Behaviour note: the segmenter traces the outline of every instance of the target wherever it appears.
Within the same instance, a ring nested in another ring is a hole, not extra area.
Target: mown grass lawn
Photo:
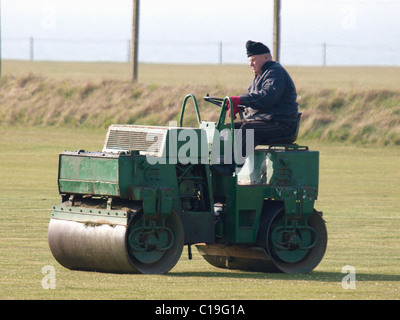
[[[320,191],[316,207],[323,212],[327,223],[329,241],[326,255],[318,267],[311,273],[304,275],[268,274],[223,270],[211,266],[194,250],[193,260],[187,260],[186,249],[175,268],[167,275],[124,275],[71,271],[60,266],[52,256],[47,243],[47,231],[51,205],[60,201],[57,188],[57,168],[58,154],[64,150],[84,149],[94,151],[102,149],[106,131],[97,129],[71,129],[65,128],[1,126],[0,134],[0,299],[172,299],[183,300],[206,299],[366,299],[399,299],[400,295],[400,204],[398,192],[400,177],[400,149],[395,147],[357,146],[297,140],[299,144],[308,144],[311,149],[320,151]],[[342,267],[352,265],[356,272],[356,289],[343,289],[342,280],[348,273],[342,273]],[[42,272],[44,266],[55,267],[56,289],[43,289],[42,281],[45,276]]]

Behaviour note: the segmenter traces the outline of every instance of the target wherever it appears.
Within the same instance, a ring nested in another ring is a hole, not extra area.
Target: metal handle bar
[[[183,127],[183,120],[184,112],[187,100],[190,98],[194,99],[193,100],[195,110],[198,123],[199,125],[201,121],[200,116],[196,99],[194,95],[192,94],[188,94],[184,99],[182,105],[180,119],[180,127]]]
[[[220,98],[212,97],[210,97],[207,93],[206,96],[203,97],[204,100],[208,102],[212,103],[221,107],[222,103],[224,99]]]
[[[207,94],[207,95],[203,97],[204,100],[208,102],[212,103],[221,107],[222,103],[225,100],[221,98],[211,97]],[[237,105],[237,107],[241,108],[245,108],[245,106],[243,105]]]

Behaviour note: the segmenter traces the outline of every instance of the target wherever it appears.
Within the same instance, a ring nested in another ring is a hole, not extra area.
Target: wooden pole
[[[280,57],[280,0],[274,0],[274,11],[273,40],[273,57],[275,61],[279,61]]]
[[[139,22],[139,8],[140,0],[133,0],[133,9],[132,30],[131,55],[132,75],[132,81],[135,81],[134,82],[138,80],[138,44]]]

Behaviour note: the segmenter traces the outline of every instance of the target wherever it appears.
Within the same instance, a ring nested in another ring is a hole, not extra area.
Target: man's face
[[[252,70],[255,74],[259,76],[261,75],[262,67],[267,60],[267,58],[265,54],[260,54],[262,55],[255,55],[251,56],[248,58],[249,64]]]

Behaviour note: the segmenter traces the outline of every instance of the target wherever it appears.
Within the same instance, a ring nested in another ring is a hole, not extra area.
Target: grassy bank
[[[121,123],[155,125],[167,125],[170,120],[178,120],[182,101],[186,94],[193,93],[198,99],[202,120],[216,121],[219,113],[219,108],[202,101],[201,97],[206,93],[216,96],[237,95],[243,93],[243,86],[233,80],[230,86],[218,84],[219,80],[209,84],[199,79],[193,82],[183,82],[175,85],[168,84],[162,77],[168,74],[159,68],[159,77],[155,76],[157,69],[153,69],[153,82],[141,82],[136,83],[111,77],[107,78],[78,80],[74,78],[45,76],[33,73],[17,74],[6,74],[0,81],[0,125],[32,125],[64,127],[106,127],[112,123]],[[379,88],[370,82],[370,86],[350,86],[328,85],[324,88],[316,86],[312,82],[298,81],[303,85],[298,86],[298,100],[300,110],[303,114],[300,132],[300,137],[316,139],[322,141],[333,141],[390,145],[400,145],[400,90]],[[196,125],[196,119],[191,104],[185,113],[184,125]],[[333,83],[342,69],[338,69],[327,81]],[[312,71],[304,68],[306,74]],[[299,73],[294,72],[295,78]]]

